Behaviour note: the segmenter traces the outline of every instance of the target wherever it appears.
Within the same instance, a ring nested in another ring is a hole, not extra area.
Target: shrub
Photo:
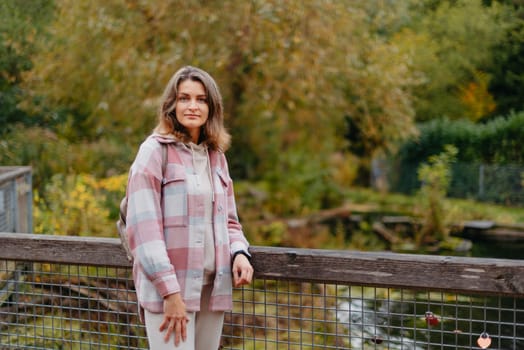
[[[46,183],[56,174],[78,174],[85,173],[101,178],[127,172],[132,162],[138,146],[131,146],[126,143],[122,143],[117,140],[101,139],[90,142],[80,141],[71,143],[59,137],[51,131],[37,127],[27,128],[19,126],[15,128],[0,141],[0,165],[30,165],[33,170],[33,184],[36,189],[43,192]]]
[[[471,121],[442,119],[430,121],[420,126],[420,137],[416,140],[411,140],[400,147],[397,159],[394,162],[390,185],[391,190],[410,194],[415,192],[420,185],[415,169],[428,158],[444,151],[445,145],[454,145],[458,151],[456,158],[457,162],[451,183],[450,196],[475,198],[497,202],[515,204],[524,203],[523,190],[518,178],[519,168],[518,164],[524,164],[524,150],[521,146],[521,141],[524,137],[524,112],[510,114],[506,117],[498,117],[484,124],[475,124]],[[489,183],[489,188],[482,189],[479,183],[479,174],[485,164],[486,178]],[[506,180],[491,181],[489,176],[492,168],[496,171],[499,176],[504,176]]]
[[[451,178],[451,165],[454,161],[458,150],[452,145],[446,145],[443,153],[429,157],[428,163],[422,164],[418,170],[418,177],[422,184],[419,193],[420,199],[424,212],[423,226],[417,238],[418,244],[422,243],[436,241],[442,241],[447,239],[448,234],[445,221],[444,206],[444,202]]]
[[[45,192],[41,195],[39,191],[35,191],[34,200],[34,211],[35,233],[42,233],[63,235],[116,236],[115,219],[118,213],[118,204],[124,193],[127,176],[121,175],[100,180],[88,174],[73,175],[55,174],[44,187]]]

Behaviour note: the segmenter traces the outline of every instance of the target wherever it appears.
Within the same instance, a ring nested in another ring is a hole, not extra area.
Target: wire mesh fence
[[[2,283],[0,317],[0,348],[47,349],[86,349],[90,348],[125,349],[139,349],[146,348],[147,343],[144,337],[142,327],[137,319],[135,296],[127,268],[88,267],[83,266],[3,261],[0,273]]]
[[[234,291],[234,311],[226,314],[222,343],[224,349],[477,349],[488,343],[491,349],[524,349],[524,298],[503,296],[468,295],[426,290],[419,290],[286,280],[280,279],[258,278],[249,286]],[[129,267],[111,267],[1,260],[0,268],[0,349],[146,349],[148,345],[144,328],[137,315],[136,300]]]
[[[489,341],[491,349],[524,349],[524,304],[522,300],[511,298],[470,296],[437,292],[355,286],[304,283],[264,280],[256,281],[253,288],[242,291],[242,298],[236,300],[238,312],[231,325],[226,325],[224,330],[225,340],[236,349],[430,349],[475,349]]]
[[[524,204],[524,164],[491,164],[456,162],[451,165],[451,181],[447,193],[448,197],[470,199],[485,202],[498,203],[517,206]],[[371,182],[377,188],[387,188],[393,192],[412,194],[421,188],[421,183],[418,177],[418,169],[422,164],[405,162],[401,164],[397,164],[396,160],[387,161],[377,160],[373,163]]]

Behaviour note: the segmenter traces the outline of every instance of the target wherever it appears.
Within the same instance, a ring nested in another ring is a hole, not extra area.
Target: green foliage
[[[408,53],[399,49],[396,44],[373,34],[377,26],[367,18],[366,9],[337,2],[276,1],[183,3],[172,1],[158,2],[150,1],[115,3],[99,0],[87,2],[61,0],[56,2],[58,16],[49,28],[50,38],[43,42],[33,70],[28,74],[25,87],[37,96],[43,96],[42,104],[26,103],[24,108],[33,113],[57,115],[64,125],[54,131],[68,140],[130,136],[133,142],[145,136],[153,126],[157,99],[170,76],[183,64],[199,65],[215,76],[223,92],[228,124],[232,131],[234,143],[230,155],[232,171],[235,177],[258,179],[273,178],[273,169],[281,170],[289,166],[288,152],[308,163],[313,153],[319,158],[329,158],[333,152],[344,147],[344,116],[349,116],[360,130],[365,130],[362,142],[370,153],[379,148],[390,148],[398,141],[414,133],[411,89],[416,83],[410,72]],[[181,18],[191,18],[191,22],[173,21],[172,13]],[[328,194],[319,193],[311,196],[319,198]]]
[[[47,129],[39,127],[26,128],[22,126],[17,126],[0,141],[0,165],[31,165],[33,172],[33,185],[42,193],[44,185],[56,174],[69,174],[88,173],[99,178],[127,172],[135,154],[137,145],[132,147],[120,143],[114,139],[103,139],[91,142],[70,142],[60,137]]]
[[[285,216],[298,214],[302,214],[323,208],[335,206],[340,203],[342,198],[337,188],[333,183],[331,169],[328,165],[328,160],[319,157],[322,152],[318,154],[305,154],[299,150],[287,152],[280,157],[285,161],[276,165],[269,173],[267,178],[268,180],[270,196],[270,211],[276,214]]]
[[[392,189],[398,191],[409,193],[419,186],[413,168],[417,166],[430,156],[440,153],[446,144],[452,144],[458,149],[456,169],[453,176],[452,186],[454,194],[468,196],[476,196],[479,191],[477,182],[469,190],[466,184],[471,184],[472,180],[478,177],[480,164],[486,164],[486,176],[487,180],[492,167],[496,175],[488,188],[490,193],[486,192],[483,199],[499,202],[514,202],[518,200],[514,195],[519,191],[518,168],[512,165],[524,163],[524,151],[521,145],[521,141],[524,137],[524,112],[511,114],[505,117],[499,117],[483,124],[475,124],[469,121],[461,120],[438,119],[420,125],[420,135],[416,140],[412,140],[401,146],[398,155],[395,176],[392,180]],[[507,171],[501,169],[505,166]]]
[[[257,244],[271,246],[281,246],[285,237],[286,233],[286,227],[284,223],[280,222],[273,222],[269,224],[261,226],[253,236],[252,244]]]
[[[66,173],[72,168],[72,153],[68,151],[68,143],[59,139],[49,130],[36,127],[34,128],[25,128],[21,126],[16,128],[4,137],[0,142],[0,164],[16,166],[21,165],[27,165],[32,166],[33,176],[33,183],[36,188],[41,188],[42,185],[51,178],[53,174]]]
[[[54,174],[72,175],[86,172],[98,178],[126,172],[140,142],[154,127],[158,98],[171,75],[182,65],[193,64],[208,70],[217,80],[224,96],[226,122],[233,135],[233,146],[228,155],[233,178],[264,182],[267,196],[262,200],[269,213],[294,216],[341,203],[340,188],[348,186],[355,180],[366,179],[371,157],[383,151],[394,151],[399,144],[417,133],[414,121],[438,117],[482,119],[496,107],[502,89],[492,90],[502,80],[514,89],[503,92],[511,97],[521,78],[519,67],[503,70],[520,51],[521,28],[517,13],[509,3],[469,0],[447,1],[371,1],[358,2],[275,0],[195,2],[135,0],[121,2],[60,0],[7,0],[0,3],[0,120],[9,132],[0,143],[0,164],[32,164],[39,193],[45,197],[44,187]],[[431,140],[432,144],[406,156],[403,148],[401,161],[413,158],[419,162],[442,151],[444,143],[459,147],[458,159],[482,161],[505,162],[522,160],[518,140],[522,139],[520,121],[510,127],[497,118],[488,128],[468,133],[475,127],[465,121],[453,124],[447,138]],[[35,128],[22,128],[18,123],[43,126]],[[403,178],[417,182],[414,172]],[[447,129],[451,122],[436,121]],[[517,113],[507,120],[518,120]],[[182,22],[175,18],[192,18]]]
[[[109,350],[115,350],[130,346],[128,336],[123,335],[130,328],[124,328],[119,324],[105,318],[105,314],[96,324],[90,318],[89,310],[80,309],[75,311],[80,315],[73,319],[71,311],[66,308],[62,311],[60,307],[54,307],[52,308],[43,308],[45,314],[27,320],[27,324],[23,324],[9,327],[9,332],[5,332],[0,335],[0,342],[3,344],[15,344],[22,348],[41,348],[59,350],[66,348],[72,350],[80,350],[86,347],[86,344],[111,344],[104,347]],[[138,338],[137,348],[147,348],[147,342],[142,339]],[[46,292],[42,290],[29,291],[31,293],[41,294]]]
[[[358,188],[354,187],[344,193],[346,201],[352,203],[357,207],[364,207],[368,211],[383,213],[395,213],[403,215],[413,215],[418,213],[417,209],[420,204],[420,197],[410,196],[397,193],[383,193],[367,188]],[[448,209],[453,207],[453,213],[449,213],[457,215],[453,217],[453,222],[458,223],[473,220],[490,220],[502,224],[512,224],[524,222],[524,207],[509,207],[498,204],[485,203],[466,199],[447,198],[446,201],[449,205]]]
[[[398,39],[413,52],[414,68],[419,71],[422,84],[416,91],[416,118],[420,121],[443,117],[454,119],[469,117],[475,120],[490,115],[496,103],[487,103],[492,97],[483,84],[492,78],[489,74],[479,80],[480,76],[497,64],[494,58],[495,53],[494,49],[511,28],[510,22],[515,20],[515,13],[511,6],[493,3],[488,7],[477,0],[459,0],[455,1],[427,1],[413,3],[412,21],[398,34]],[[472,100],[468,93],[476,92],[476,97]]]
[[[512,11],[506,15],[507,29],[506,33],[503,39],[496,44],[494,48],[494,58],[495,64],[488,69],[489,73],[492,77],[490,82],[489,89],[496,101],[497,105],[494,115],[508,114],[512,111],[520,111],[524,110],[524,2],[509,0],[507,3],[512,6]]]
[[[71,235],[114,236],[116,231],[114,224],[117,212],[111,213],[110,208],[118,208],[118,202],[122,198],[128,176],[118,176],[99,181],[87,174],[65,176],[58,174],[52,177],[45,187],[45,200],[35,191],[34,200],[34,217],[35,233]]]
[[[480,128],[481,132],[479,146],[481,146],[479,153],[482,153],[482,160],[489,163],[495,163],[504,164],[515,163],[524,164],[524,150],[521,142],[524,138],[524,112],[518,113],[511,113],[506,117],[499,117],[486,124],[484,128]]]
[[[434,241],[444,241],[448,235],[448,231],[445,219],[445,213],[444,202],[451,179],[451,165],[454,161],[458,152],[457,148],[452,145],[445,145],[442,153],[430,157],[427,163],[421,165],[418,170],[418,177],[422,184],[421,188],[418,195],[421,199],[424,216],[423,226],[418,235],[417,240],[419,244]]]
[[[0,134],[4,134],[9,128],[9,124],[15,122],[23,122],[28,125],[36,123],[23,111],[17,106],[23,97],[23,92],[20,86],[24,72],[29,71],[32,67],[32,58],[35,42],[39,33],[50,18],[52,13],[53,5],[52,1],[42,0],[2,0],[0,4],[0,126],[1,124]]]

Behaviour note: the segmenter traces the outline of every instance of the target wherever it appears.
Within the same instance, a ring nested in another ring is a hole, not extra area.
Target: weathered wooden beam
[[[339,250],[302,249],[275,247],[251,247],[256,278],[262,278],[286,280],[371,286],[377,287],[434,290],[462,293],[473,293],[524,297],[524,260],[473,258],[390,253],[386,252],[367,252]],[[5,260],[32,261],[55,263],[118,267],[131,267],[118,238],[106,238],[58,236],[12,233],[0,233],[0,259]]]
[[[30,261],[67,264],[73,264],[97,266],[120,267],[130,267],[131,265],[126,256],[119,239],[115,238],[84,237],[72,236],[62,236],[38,234],[18,233],[0,233],[0,259],[7,260]]]
[[[31,169],[33,169],[29,166],[0,166],[0,184],[17,178],[18,177],[27,173],[31,173]]]
[[[261,278],[347,284],[392,288],[398,288],[486,294],[524,297],[524,260],[473,258],[375,252],[300,249],[268,247],[253,247],[252,252],[256,277]]]

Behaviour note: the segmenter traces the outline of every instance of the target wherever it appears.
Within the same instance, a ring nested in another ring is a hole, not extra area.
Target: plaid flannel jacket
[[[163,313],[163,297],[180,291],[188,311],[200,311],[200,296],[203,284],[204,240],[204,233],[197,229],[199,220],[203,220],[204,208],[200,195],[188,193],[186,178],[192,171],[192,155],[189,147],[173,138],[153,134],[142,143],[130,171],[127,190],[128,204],[126,233],[134,256],[133,274],[139,305],[151,312]],[[237,214],[232,181],[230,177],[226,157],[221,151],[209,151],[214,196],[213,209],[213,222],[215,245],[215,260],[216,272],[209,307],[212,311],[230,310],[232,306],[232,289],[231,258],[235,252],[242,250],[247,252],[249,244],[244,236]],[[162,190],[162,155],[160,142],[168,145],[167,157],[168,161]]]

